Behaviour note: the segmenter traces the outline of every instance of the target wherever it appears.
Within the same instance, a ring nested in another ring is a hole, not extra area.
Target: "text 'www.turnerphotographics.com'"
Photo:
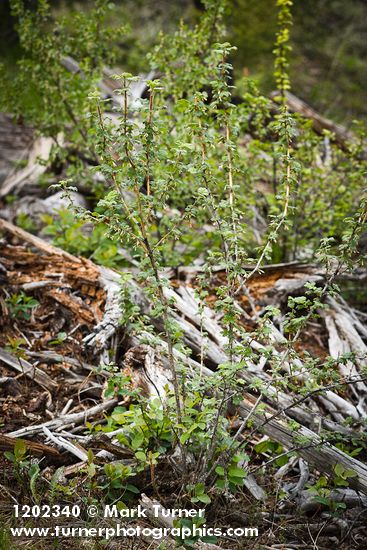
[[[70,537],[68,538],[94,537],[103,538],[107,540],[114,538],[128,538],[151,537],[158,540],[168,537],[178,537],[183,540],[194,537],[202,538],[209,537],[219,538],[224,537],[236,538],[247,537],[259,537],[258,529],[254,527],[241,527],[224,529],[208,526],[204,523],[205,519],[205,509],[183,509],[179,508],[165,509],[158,504],[154,504],[148,509],[139,504],[134,508],[121,508],[116,505],[89,505],[84,511],[79,505],[64,506],[54,505],[14,506],[14,517],[22,520],[30,518],[43,521],[58,519],[68,522],[86,515],[90,518],[110,520],[108,525],[101,527],[73,525],[62,525],[26,527],[25,526],[13,527],[9,530],[14,537],[49,538]],[[170,526],[154,527],[148,527],[136,524],[135,520],[151,517],[159,518],[162,523],[166,522]],[[176,525],[173,521],[181,518],[193,518],[191,527]],[[201,519],[200,526],[195,524],[195,518]],[[109,523],[116,520],[115,525]]]

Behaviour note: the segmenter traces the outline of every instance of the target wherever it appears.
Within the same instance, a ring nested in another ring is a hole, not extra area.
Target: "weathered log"
[[[314,130],[321,135],[326,130],[334,134],[335,140],[342,149],[347,149],[349,143],[355,141],[356,137],[353,133],[343,126],[332,121],[324,117],[302,100],[290,92],[286,92],[287,105],[291,111],[301,114],[304,117],[311,120]],[[270,96],[273,100],[280,96],[278,92],[272,92]],[[362,155],[365,160],[367,157],[367,146],[363,151]]]
[[[16,437],[11,437],[4,434],[0,434],[0,451],[13,451],[15,445],[17,441],[21,440],[25,444],[26,452],[31,455],[39,458],[44,457],[48,457],[52,459],[57,462],[62,461],[62,456],[57,450],[50,446]]]
[[[79,261],[78,258],[59,248],[52,246],[42,239],[1,218],[0,219],[0,231],[4,231],[13,235],[35,247],[39,250],[52,255],[57,255],[65,258],[70,260]]]
[[[89,419],[103,412],[110,410],[118,403],[118,399],[111,399],[111,400],[103,402],[91,408],[78,412],[65,415],[37,425],[31,425],[9,433],[8,435],[12,437],[20,437],[28,435],[31,435],[43,432],[44,427],[50,430],[54,430],[61,429],[66,426],[79,424],[85,422]]]
[[[213,313],[206,308],[202,317],[200,316],[198,304],[194,299],[192,292],[185,290],[184,299],[180,298],[180,287],[174,290],[166,287],[164,291],[167,297],[175,300],[174,306],[188,319],[184,321],[176,315],[175,320],[183,331],[185,343],[198,357],[202,351],[201,334],[197,326],[202,322],[204,330],[208,332],[205,353],[206,364],[211,367],[226,361],[227,357],[223,350],[226,340],[223,336],[221,328],[215,319]],[[243,378],[251,384],[254,374],[263,380],[268,388],[269,395],[273,394],[277,400],[282,399],[281,404],[289,403],[289,397],[285,394],[274,388],[270,377],[262,372],[262,354],[266,355],[265,347],[251,339],[251,346],[259,352],[259,364],[255,366],[254,361],[247,360],[247,369],[242,374]],[[325,398],[332,401],[336,407],[344,416],[351,416],[357,420],[362,416],[355,406],[331,390],[325,389]],[[302,363],[296,358],[293,362],[292,372],[301,379],[306,375],[302,373],[303,368]],[[274,326],[274,337],[280,344],[285,339],[280,334],[280,338],[275,334],[276,330]],[[272,352],[274,356],[282,358],[282,354],[274,348]],[[283,365],[287,367],[289,361],[283,361]],[[153,321],[159,328],[159,321]],[[190,293],[190,300],[187,298]],[[146,314],[150,313],[145,310]]]
[[[7,178],[11,176],[15,173],[17,163],[22,162],[28,157],[28,153],[34,139],[34,133],[33,129],[24,125],[14,122],[14,117],[10,114],[0,113],[0,185]]]
[[[102,77],[98,83],[99,90],[104,98],[110,98],[113,106],[116,107],[121,107],[121,96],[115,92],[121,87],[121,83],[112,76],[117,72],[104,66],[102,73]],[[129,89],[130,104],[134,106],[136,101],[142,97],[147,87],[147,81],[155,78],[156,72],[151,70],[147,75],[140,75],[140,79],[132,84]],[[79,74],[84,79],[85,75],[78,62],[70,56],[63,56],[61,59],[61,64],[69,71],[74,74]]]
[[[40,137],[35,139],[29,152],[27,166],[24,168],[7,177],[3,182],[0,189],[0,197],[4,197],[12,193],[21,191],[26,184],[38,184],[39,177],[46,171],[46,166],[44,162],[40,163],[39,158],[43,161],[47,161],[50,155],[52,146],[54,142],[51,138],[44,137]]]
[[[2,209],[2,217],[10,221],[16,220],[20,216],[27,217],[33,224],[36,229],[40,232],[44,226],[44,222],[42,220],[42,216],[46,215],[50,215],[57,218],[60,211],[69,209],[69,202],[62,191],[60,191],[45,198],[33,197],[28,194],[16,200],[16,201]],[[81,194],[76,192],[71,192],[71,199],[75,205],[83,208],[87,208],[87,202]]]
[[[14,370],[22,374],[28,378],[32,380],[42,387],[49,391],[53,391],[58,385],[49,375],[37,367],[34,366],[30,363],[24,359],[19,357],[15,357],[11,354],[0,348],[0,361],[1,361]]]
[[[46,363],[64,363],[71,366],[82,369],[86,370],[89,372],[95,372],[96,369],[94,365],[86,363],[80,360],[73,357],[66,356],[47,350],[43,351],[35,352],[31,351],[27,351],[27,356],[36,358]],[[109,376],[108,371],[98,369],[98,375]]]
[[[88,459],[88,455],[86,451],[75,445],[61,436],[56,436],[45,426],[43,426],[43,431],[46,436],[49,439],[58,446],[72,454],[81,460],[86,462]]]
[[[239,407],[240,415],[245,418],[251,413],[252,422],[260,431],[264,431],[270,438],[280,443],[287,449],[298,448],[297,452],[306,460],[315,466],[319,471],[331,474],[335,465],[340,464],[345,469],[353,470],[358,476],[354,478],[350,478],[349,482],[351,487],[367,495],[367,466],[353,457],[348,455],[326,441],[314,432],[306,427],[300,426],[298,430],[292,430],[283,423],[277,420],[268,420],[266,411],[263,416],[253,411],[253,404],[244,402]]]
[[[106,348],[109,340],[115,333],[121,319],[120,294],[121,293],[120,278],[119,274],[108,268],[100,267],[99,270],[99,283],[106,293],[106,301],[102,320],[94,327],[92,332],[86,337],[84,339],[84,343],[90,347],[100,349]]]
[[[276,418],[272,418],[276,412],[268,406],[266,406],[263,414],[256,412],[256,399],[247,393],[247,398],[232,412],[236,412],[244,419],[251,418],[253,426],[270,437],[272,439],[280,443],[287,449],[291,449],[296,448],[299,455],[307,461],[314,465],[319,471],[324,472],[329,475],[336,464],[341,464],[344,469],[350,469],[356,472],[357,477],[350,478],[350,486],[355,489],[360,491],[367,495],[367,466],[361,462],[338,449],[323,439],[313,431],[303,426],[296,430],[289,428],[285,422]],[[202,368],[203,376],[212,376],[213,372],[206,367],[203,367],[192,359],[186,360],[187,363],[199,373]],[[168,368],[167,366],[167,381],[169,381]],[[164,349],[166,344],[162,342],[162,349]],[[153,387],[151,390],[153,396]],[[177,356],[181,355],[177,352]],[[164,363],[163,356],[162,363]]]
[[[111,269],[100,266],[98,266],[89,260],[83,258],[81,259],[59,248],[52,245],[7,221],[0,217],[0,229],[13,235],[51,256],[58,256],[66,259],[93,271],[98,283],[100,287],[106,291],[106,301],[103,319],[96,324],[92,333],[85,338],[84,342],[90,346],[102,348],[106,347],[108,341],[115,332],[121,318],[120,297],[120,275]],[[93,321],[93,316],[86,314],[87,318],[86,320]],[[59,298],[55,294],[53,298]]]
[[[335,489],[330,492],[327,499],[335,503],[344,503],[347,507],[352,508],[356,507],[361,508],[367,508],[367,497],[359,494],[352,489],[346,488],[342,488],[338,489]],[[307,513],[314,512],[323,507],[313,494],[308,491],[302,491],[298,500],[298,503],[302,512]]]

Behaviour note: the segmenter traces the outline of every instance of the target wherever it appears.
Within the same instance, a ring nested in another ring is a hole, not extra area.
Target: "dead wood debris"
[[[63,459],[59,452],[53,447],[39,443],[34,442],[26,440],[22,440],[25,444],[28,453],[34,456],[42,458],[43,457],[49,457],[53,461],[57,463],[62,462]],[[16,442],[19,438],[15,437],[11,437],[4,434],[0,434],[0,451],[6,451],[13,450]]]
[[[41,411],[22,413],[14,420],[13,412],[21,398],[21,388],[14,396],[7,391],[1,402],[5,420],[5,438],[31,437],[32,441],[27,440],[29,451],[52,460],[52,448],[56,465],[64,461],[68,476],[85,466],[88,449],[92,448],[97,454],[97,460],[132,460],[131,455],[122,449],[112,433],[110,443],[77,436],[75,430],[89,418],[96,418],[104,411],[110,410],[118,403],[117,399],[103,401],[101,384],[99,402],[81,401],[73,392],[72,379],[82,374],[80,386],[89,376],[105,381],[108,371],[96,373],[94,366],[98,366],[101,349],[106,347],[119,329],[118,301],[119,277],[114,271],[99,267],[87,260],[76,258],[1,220],[0,227],[8,237],[0,244],[1,263],[4,267],[3,302],[7,295],[24,288],[41,302],[29,321],[12,320],[8,313],[2,320],[1,346],[5,347],[10,336],[24,338],[27,350],[26,359],[8,351],[0,353],[0,360],[4,366],[1,375],[24,387],[26,375],[30,383],[33,397],[37,390],[35,373],[42,372],[52,383],[48,388],[44,381],[40,385],[48,391],[39,404]],[[341,395],[327,389],[321,401],[316,395],[306,403],[297,403],[296,396],[284,395],[276,388],[272,399],[271,373],[267,370],[260,341],[252,345],[259,357],[242,376],[250,383],[254,375],[262,378],[269,386],[265,415],[252,412],[257,397],[250,392],[244,393],[244,402],[236,413],[246,419],[250,413],[255,425],[259,425],[270,438],[280,442],[288,449],[294,446],[293,435],[283,420],[295,417],[302,425],[299,432],[310,438],[309,448],[299,450],[300,454],[319,470],[329,472],[337,462],[359,473],[350,484],[367,495],[367,468],[360,462],[321,440],[315,431],[315,421],[333,431],[346,429],[338,423],[351,414],[357,424],[364,406],[361,387],[357,386]],[[125,346],[130,347],[125,355],[124,366],[147,395],[164,397],[164,385],[170,383],[165,354],[165,343],[141,346],[133,337],[128,344],[125,337]],[[318,335],[322,326],[321,340],[309,348],[310,353],[318,354],[321,346],[327,355],[331,339],[339,338],[360,354],[364,353],[364,326],[357,312],[347,307],[342,301],[335,303],[331,300],[325,314],[333,317],[332,333],[325,319],[317,328]],[[258,308],[290,293],[302,292],[305,281],[313,277],[322,282],[324,274],[299,266],[282,266],[254,279],[252,291]],[[182,327],[186,344],[197,354],[199,341],[198,326],[199,313],[191,282],[180,281],[166,291],[169,298],[175,298],[176,319]],[[192,359],[188,360],[189,369],[203,369],[203,374],[210,375],[215,365],[226,359],[224,337],[209,300],[205,313],[204,324],[210,341],[205,352],[204,367]],[[131,292],[144,313],[149,314],[149,305],[139,286],[132,280]],[[264,501],[266,490],[252,475],[248,492]],[[54,322],[58,328],[71,335],[60,347],[49,344],[58,336],[51,329]],[[274,353],[284,337],[274,324]],[[249,303],[244,299],[240,303],[245,312],[244,323],[251,320]],[[364,500],[348,496],[345,502],[349,505],[364,506]],[[15,380],[9,368],[10,363],[19,365],[20,378]],[[302,381],[302,363],[293,365]],[[313,509],[310,501],[303,505],[306,511]],[[298,491],[288,498],[296,502]],[[43,438],[43,442],[33,441],[34,437]],[[333,402],[335,412],[327,410]],[[49,290],[58,291],[62,299]],[[223,277],[219,269],[215,277]],[[273,294],[276,284],[279,294]]]
[[[119,403],[117,399],[105,400],[103,391],[109,372],[99,367],[115,339],[125,352],[121,365],[145,395],[164,399],[166,385],[171,383],[167,363],[165,342],[146,334],[148,344],[142,345],[136,337],[120,333],[120,277],[118,273],[67,253],[0,218],[0,231],[5,238],[0,242],[0,406],[3,425],[0,436],[0,450],[11,450],[17,438],[25,438],[28,454],[47,459],[47,465],[65,465],[64,476],[73,476],[85,467],[89,448],[95,453],[97,463],[116,460],[128,463],[134,459],[129,449],[124,449],[118,441],[118,431],[91,437],[84,433],[84,422],[96,420]],[[354,458],[323,440],[322,431],[343,434],[346,441],[361,434],[367,413],[366,386],[362,371],[366,364],[367,342],[366,316],[339,298],[327,298],[328,308],[320,312],[320,321],[308,323],[299,345],[300,360],[283,360],[283,373],[295,375],[298,384],[303,384],[307,376],[302,360],[303,352],[322,359],[329,355],[337,359],[340,354],[348,352],[357,359],[338,365],[341,380],[351,380],[342,389],[331,386],[313,394],[306,400],[280,390],[273,382],[268,351],[262,341],[255,341],[251,334],[267,305],[275,305],[284,311],[288,297],[302,294],[306,282],[323,283],[326,275],[319,267],[294,262],[264,267],[262,274],[254,276],[249,283],[250,294],[242,292],[238,300],[242,322],[249,334],[249,342],[255,354],[242,375],[246,383],[242,406],[229,411],[238,429],[248,417],[270,438],[281,443],[287,450],[295,447],[294,433],[289,429],[288,420],[295,420],[301,425],[298,434],[307,437],[310,443],[298,449],[300,460],[291,459],[281,474],[270,483],[259,474],[262,464],[260,460],[246,479],[246,498],[263,502],[269,497],[268,487],[273,484],[286,495],[269,517],[263,512],[262,520],[273,528],[275,519],[279,524],[282,537],[294,542],[294,532],[307,529],[322,544],[329,544],[331,535],[343,543],[352,529],[363,539],[362,528],[367,491],[367,469],[364,458]],[[207,334],[203,365],[197,361],[201,352],[200,315],[194,291],[195,281],[201,267],[188,266],[168,271],[173,285],[165,290],[167,297],[175,301],[174,317],[183,332],[185,345],[193,352],[190,359],[185,358],[176,350],[176,357],[190,369],[209,377],[217,365],[227,360],[225,349],[226,341],[213,308],[215,297],[209,295],[204,314],[203,327]],[[352,509],[359,508],[358,519],[347,517],[343,525],[321,518],[296,525],[287,512],[287,507],[296,506],[306,514],[318,514],[321,506],[304,488],[314,468],[328,476],[337,462],[359,474],[350,480],[351,490],[338,489],[329,497],[335,502],[342,502]],[[17,133],[18,150],[11,158],[27,162],[22,170],[9,169],[5,156],[0,155],[1,197],[10,192],[22,194],[36,184],[45,167],[36,160],[38,155],[48,156],[51,143],[46,140],[35,140],[30,128]],[[31,295],[39,301],[29,320],[12,317],[7,304],[9,296],[21,292]],[[274,357],[280,357],[285,340],[280,319],[271,326],[272,352]],[[295,98],[288,96],[290,107],[313,119],[317,132],[330,123],[317,116]],[[131,280],[130,293],[142,312],[149,316],[150,304],[138,284]],[[267,386],[263,413],[253,412],[259,396],[250,386],[255,376]],[[100,88],[102,93],[114,99],[114,85],[107,70]],[[343,127],[332,127],[341,148],[349,137]],[[219,266],[213,272],[213,287],[223,283],[226,272]],[[360,282],[366,280],[366,271],[360,271],[345,278]],[[132,92],[139,98],[146,87],[144,82]],[[280,548],[269,539],[263,541],[265,548]],[[81,70],[69,59],[64,59],[70,70]],[[151,320],[158,333],[162,328],[156,318]],[[351,419],[351,427],[344,424],[347,418]],[[290,548],[302,547],[292,542]],[[36,210],[46,205],[36,204]]]
[[[13,289],[30,282],[36,283],[38,278],[44,283],[58,281],[58,292],[65,297],[61,300],[53,293],[43,292],[44,297],[62,305],[62,309],[71,318],[78,316],[78,326],[87,328],[87,335],[81,331],[79,343],[83,346],[84,341],[90,342],[92,334],[95,345],[100,326],[108,327],[108,332],[103,341],[104,345],[118,328],[116,310],[113,320],[109,315],[107,323],[102,312],[106,291],[98,286],[104,283],[105,289],[110,284],[114,285],[115,297],[118,287],[118,274],[105,268],[100,268],[88,261],[75,258],[51,246],[6,222],[0,222],[3,228],[12,232],[18,238],[22,237],[32,245],[41,248],[41,253],[32,251],[23,246],[11,244],[4,245],[2,249],[3,263],[7,270],[7,275]],[[283,268],[277,274],[273,273],[255,279],[253,285],[254,297],[262,304],[273,298],[275,285],[281,297],[285,295],[302,289],[306,280],[312,278],[322,281],[322,274],[310,275],[310,268],[305,268],[304,273],[298,268],[292,266],[287,270]],[[175,290],[167,289],[167,297],[174,297],[177,310],[177,320],[182,326],[187,344],[196,354],[199,349],[199,336],[197,327],[199,316],[198,305],[195,301],[191,287],[181,283]],[[207,307],[203,328],[208,331],[210,340],[206,350],[206,360],[208,365],[217,364],[227,359],[223,349],[226,341],[211,309]],[[356,409],[342,397],[328,390],[328,397],[338,409],[338,421],[350,413],[357,421],[360,416],[357,407],[362,405],[360,398]],[[353,351],[365,352],[365,345],[358,331],[361,325],[357,317],[352,317],[349,312],[348,322],[352,323],[351,327],[350,346],[354,346]],[[264,369],[264,365],[261,359],[262,344],[258,343],[259,361],[258,365],[253,364],[251,368],[266,380],[270,377]],[[136,284],[132,282],[132,289],[144,312],[149,314],[149,305]],[[157,361],[144,359],[146,364],[152,365],[149,380],[153,376]],[[274,326],[274,341],[281,341],[282,337]],[[81,295],[70,298],[70,289],[77,292]],[[296,364],[300,378],[302,378],[302,365]],[[157,393],[157,383],[161,388],[163,383],[157,381],[154,386]],[[49,351],[42,351],[49,354],[48,363],[53,359]],[[289,402],[285,400],[284,406],[289,408]],[[31,354],[40,353],[39,349]],[[89,313],[94,309],[94,316]],[[251,377],[251,373],[243,376]],[[320,416],[324,413],[321,408]],[[187,319],[185,322],[181,315]]]

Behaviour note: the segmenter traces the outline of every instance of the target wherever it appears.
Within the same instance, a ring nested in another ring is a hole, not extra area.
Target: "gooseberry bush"
[[[281,354],[269,357],[273,372],[272,383],[279,389],[303,394],[295,373],[284,378],[284,364],[300,360],[296,345],[304,326],[323,309],[326,294],[336,292],[335,279],[353,255],[366,218],[365,204],[357,174],[363,175],[365,169],[357,142],[345,153],[330,145],[330,136],[316,137],[308,123],[293,116],[287,108],[286,93],[290,85],[287,73],[291,1],[279,0],[279,31],[276,42],[275,78],[279,90],[278,111],[258,91],[254,83],[247,82],[247,91],[239,104],[234,99],[231,59],[234,49],[223,37],[220,3],[208,0],[206,15],[193,31],[183,25],[173,37],[164,37],[150,57],[151,66],[163,76],[147,82],[146,97],[132,101],[131,89],[137,78],[129,73],[116,74],[122,106],[109,116],[108,101],[102,101],[98,91],[90,94],[93,142],[99,163],[93,170],[102,174],[109,188],[92,213],[78,209],[77,214],[81,219],[104,225],[107,236],[129,249],[139,266],[138,278],[151,303],[149,324],[161,328],[173,387],[164,402],[146,400],[141,396],[137,404],[112,415],[112,429],[122,425],[127,431],[119,440],[133,450],[138,461],[151,469],[153,485],[158,461],[177,448],[179,459],[173,462],[192,502],[209,503],[216,494],[229,490],[235,492],[244,485],[249,457],[247,452],[248,440],[242,435],[251,423],[251,415],[261,411],[261,401],[268,389],[260,379],[252,378],[251,387],[257,387],[260,396],[253,411],[233,435],[227,415],[229,405],[239,403],[246,387],[242,374],[256,358],[251,343],[252,338],[269,339],[269,321],[279,313],[270,307],[251,337],[241,322],[242,312],[237,299],[240,292],[250,294],[246,284],[266,261],[282,261],[302,257],[315,258],[326,266],[327,276],[323,288],[309,282],[305,295],[290,298],[283,325],[288,338]],[[174,308],[165,291],[171,284],[164,274],[165,269],[200,260],[202,275],[197,278],[196,293],[202,316],[209,292],[215,292],[215,307],[225,343],[224,348],[227,358],[210,377],[202,375],[205,340],[205,324],[201,323],[202,347],[200,354],[201,374],[190,373],[184,363],[189,351],[184,346],[182,329],[174,318]],[[306,391],[318,391],[324,381],[335,379],[334,362],[320,372],[318,361],[308,356],[302,358],[304,369],[310,373]],[[260,208],[257,182],[262,178],[271,182],[272,188],[262,210],[267,223],[257,247],[254,227],[254,212]],[[144,339],[151,328],[137,307],[126,306],[126,292],[123,309],[130,314],[124,321]],[[214,265],[225,270],[225,281],[213,290],[208,286]],[[332,166],[320,161],[326,138],[333,157]],[[353,174],[346,174],[346,163],[353,164]],[[354,203],[354,210],[346,226],[346,216]],[[249,134],[255,137],[246,144],[242,140]],[[279,455],[284,455],[282,447],[277,445]],[[64,189],[68,192],[68,182],[63,182]],[[316,215],[321,223],[311,222]],[[331,186],[329,177],[337,179]]]
[[[322,391],[323,385],[338,384],[335,360],[322,361],[298,352],[297,344],[303,328],[323,310],[326,295],[336,293],[336,276],[356,262],[357,245],[366,223],[366,199],[364,193],[366,165],[362,155],[364,132],[343,150],[334,145],[332,134],[316,135],[308,122],[290,113],[287,104],[291,0],[278,0],[279,28],[275,45],[275,81],[279,92],[276,104],[263,96],[251,80],[243,81],[241,98],[234,86],[231,59],[236,50],[227,42],[223,22],[225,1],[205,0],[206,12],[193,30],[183,24],[174,36],[162,36],[148,62],[159,77],[147,81],[145,97],[134,100],[132,89],[138,77],[125,72],[114,75],[121,107],[117,108],[95,88],[102,64],[108,62],[104,49],[97,46],[108,39],[95,21],[104,15],[106,4],[99,0],[92,21],[80,23],[88,37],[96,38],[96,55],[87,58],[80,36],[64,42],[50,33],[47,39],[51,68],[46,75],[42,65],[35,65],[33,46],[39,44],[40,32],[20,0],[13,1],[25,50],[19,85],[26,79],[47,83],[49,96],[43,97],[42,112],[29,110],[29,119],[55,139],[55,158],[64,158],[78,143],[75,165],[90,183],[96,175],[105,182],[90,210],[74,207],[76,223],[90,222],[103,229],[104,238],[128,251],[138,268],[136,277],[150,303],[149,316],[141,311],[130,292],[127,274],[122,281],[122,316],[126,331],[151,344],[159,331],[159,341],[169,369],[171,386],[167,385],[165,399],[148,399],[137,392],[131,405],[119,406],[107,420],[107,431],[119,430],[118,440],[133,452],[137,468],[108,465],[105,472],[111,483],[113,498],[120,498],[122,493],[137,491],[131,480],[148,468],[154,490],[159,493],[157,473],[161,464],[169,460],[184,498],[207,505],[220,494],[241,490],[248,471],[249,443],[256,430],[252,423],[255,414],[261,414],[269,386],[258,376],[246,376],[257,357],[253,341],[262,341],[272,372],[272,386],[280,392],[293,391],[303,402],[309,393]],[[322,287],[309,283],[303,296],[291,297],[282,322],[286,337],[280,342],[277,354],[272,354],[272,321],[281,314],[275,307],[266,307],[259,317],[247,284],[266,262],[283,262],[302,259],[316,261],[325,266],[326,276]],[[201,338],[200,351],[194,359],[185,344],[182,326],[175,319],[174,305],[166,292],[170,285],[166,270],[196,263],[201,269],[195,284]],[[225,359],[210,376],[205,363],[205,309],[210,292],[214,297],[214,307],[223,338]],[[228,416],[230,407],[239,405],[246,389],[256,390],[258,397],[251,413],[233,429]],[[83,60],[83,72],[65,78],[59,72],[60,56],[71,53]],[[247,295],[257,322],[253,333],[246,329],[238,296]],[[301,360],[308,377],[302,385],[293,371],[284,376],[284,365]],[[68,197],[79,180],[73,175],[59,184]],[[213,288],[210,283],[215,266],[224,270],[225,278]],[[61,153],[57,135],[61,129],[69,131],[65,151]],[[288,459],[281,446],[275,443],[276,453]],[[194,372],[188,365],[193,358],[200,369]],[[47,13],[47,2],[40,2],[40,14]]]

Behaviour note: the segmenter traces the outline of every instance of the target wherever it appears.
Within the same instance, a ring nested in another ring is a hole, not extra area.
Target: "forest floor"
[[[36,227],[20,228],[15,223],[18,198],[11,206],[4,199],[0,219],[0,327],[0,451],[0,516],[4,527],[0,529],[0,548],[89,548],[94,549],[173,548],[174,541],[168,538],[163,545],[150,537],[103,541],[86,536],[79,540],[63,537],[52,540],[10,539],[8,528],[16,526],[13,513],[15,504],[34,506],[45,501],[52,505],[79,505],[82,512],[72,526],[90,528],[111,526],[109,519],[87,518],[86,505],[101,504],[106,498],[104,467],[110,463],[126,465],[134,459],[130,452],[102,430],[114,408],[129,402],[107,391],[111,362],[149,397],[160,391],[168,377],[159,325],[154,327],[156,339],[142,344],[120,324],[120,273],[56,247]],[[228,411],[231,432],[235,433],[258,398],[256,385],[251,385],[256,375],[272,390],[267,397],[263,416],[253,416],[260,429],[254,433],[248,426],[241,436],[247,438],[251,468],[239,496],[224,494],[207,507],[207,524],[224,529],[249,527],[258,529],[258,536],[225,536],[216,543],[195,543],[194,547],[204,550],[287,549],[363,549],[367,548],[367,450],[364,438],[363,411],[365,386],[355,389],[350,385],[334,388],[332,382],[326,397],[314,392],[305,402],[272,386],[272,374],[265,343],[249,339],[260,360],[244,374],[246,386],[242,408]],[[175,298],[175,314],[183,332],[185,344],[191,351],[190,368],[201,368],[208,377],[225,358],[223,339],[215,312],[215,289],[226,280],[224,269],[214,270],[206,303],[205,318],[208,344],[200,364],[199,308],[194,295],[199,266],[186,266],[168,273],[171,297]],[[308,357],[323,361],[339,346],[353,354],[367,351],[366,306],[363,300],[347,302],[342,296],[329,296],[326,308],[319,317],[308,322],[297,344],[300,359]],[[322,284],[326,273],[316,265],[292,262],[266,266],[249,281],[250,294],[241,291],[237,297],[241,323],[251,337],[259,321],[259,312],[269,305],[285,311],[289,296],[299,297],[310,280]],[[134,479],[139,495],[131,496],[130,507],[142,503],[149,508],[159,494],[160,507],[171,508],[182,496],[181,480],[165,458],[152,470],[147,469]],[[2,160],[3,187],[21,182],[22,205],[39,204],[45,200],[40,190],[34,194],[35,164],[14,170],[14,164],[34,144],[26,132],[9,125],[14,137]],[[337,463],[358,472],[347,487],[321,486],[310,492],[321,477],[329,479]],[[312,442],[294,452],[293,434],[287,423],[295,420]],[[26,526],[70,526],[70,518],[31,521],[23,518]],[[274,324],[272,354],[280,353],[287,341]],[[138,284],[134,281],[131,287],[144,314],[150,315]],[[129,522],[129,526],[153,526],[156,522],[150,518]],[[357,273],[353,283],[363,290],[367,274]],[[363,442],[357,453],[351,453],[348,444],[355,440]],[[319,437],[323,427],[330,431],[327,443]],[[302,371],[297,383],[301,386],[306,379]],[[24,441],[25,448],[17,446],[16,440]],[[347,418],[351,419],[351,427],[344,424]],[[135,274],[133,266],[124,270]],[[157,524],[165,526],[160,516]],[[26,189],[33,189],[31,198]]]

